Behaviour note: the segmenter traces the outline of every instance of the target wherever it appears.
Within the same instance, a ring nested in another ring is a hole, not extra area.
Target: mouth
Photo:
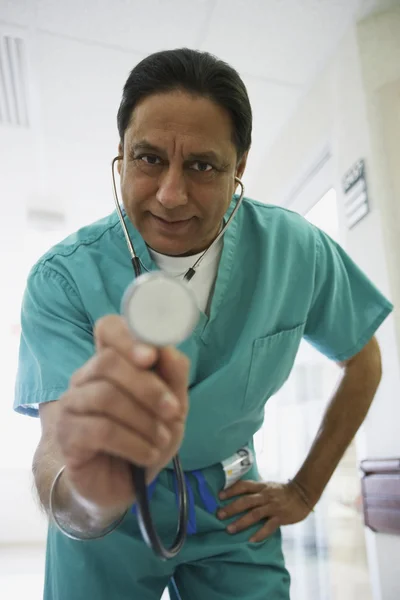
[[[166,230],[179,232],[184,230],[189,227],[193,219],[193,216],[187,219],[179,220],[167,220],[157,216],[152,213],[150,213],[152,217],[158,226]]]
[[[178,219],[173,220],[169,219],[165,219],[156,215],[155,215],[152,213],[151,212],[152,216],[161,221],[168,224],[181,223],[191,220],[191,218],[186,219],[182,219],[178,220]]]

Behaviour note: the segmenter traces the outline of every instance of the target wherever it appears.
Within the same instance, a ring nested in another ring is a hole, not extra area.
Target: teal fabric
[[[79,542],[67,538],[53,527],[49,527],[44,600],[140,600],[158,600],[173,575],[182,600],[226,600],[234,598],[242,600],[289,600],[290,577],[285,567],[282,552],[280,531],[261,543],[249,543],[248,538],[256,531],[257,526],[233,536],[227,533],[225,528],[233,519],[222,522],[204,508],[194,476],[189,475],[190,483],[194,493],[196,506],[197,535],[188,537],[182,551],[176,558],[162,563],[145,545],[141,539],[136,518],[129,513],[117,531],[100,540]],[[178,516],[172,471],[165,470],[160,475],[152,500],[151,506],[157,530],[165,543],[170,544],[174,538]],[[203,470],[209,485],[215,496],[224,484],[224,474],[220,464]],[[245,479],[258,479],[256,467],[246,475]]]
[[[281,208],[245,199],[226,235],[209,316],[202,313],[194,334],[179,347],[191,358],[190,383],[190,410],[180,455],[185,471],[205,469],[222,461],[250,441],[263,422],[265,403],[285,382],[291,371],[299,345],[303,337],[332,360],[343,361],[359,352],[393,308],[344,251],[326,235],[297,214]],[[94,353],[93,324],[103,315],[119,312],[122,295],[134,276],[118,215],[113,215],[82,229],[53,248],[34,266],[28,280],[22,308],[22,328],[18,377],[16,383],[15,410],[37,416],[39,403],[57,399],[67,389],[70,376]],[[155,581],[159,572],[161,587],[165,565],[156,570],[135,529],[132,516],[120,530],[102,542],[77,544],[49,529],[46,599],[101,597],[128,598],[128,587],[142,575],[135,568],[146,555],[153,566],[147,577]],[[237,550],[236,537],[217,532],[220,524],[214,516],[203,516],[210,527],[206,535],[199,533],[191,538],[182,557],[205,565],[217,555],[223,564],[229,542]],[[268,555],[281,552],[277,535],[257,550],[246,544],[240,559],[252,565],[248,572],[253,578],[258,555],[267,565]],[[156,270],[143,239],[126,219],[137,252],[146,270]],[[84,596],[74,587],[69,596],[56,586],[78,585],[67,576],[73,572],[84,589],[84,581],[92,581]],[[170,527],[175,528],[175,501],[172,496],[160,511],[169,515]],[[270,577],[285,567],[274,566],[262,570],[265,591]],[[250,598],[286,598],[284,584],[281,594],[236,596]],[[122,591],[102,597],[102,589],[112,584]],[[187,573],[202,573],[200,579],[206,581],[204,570],[196,568]],[[196,597],[194,590],[190,598],[213,597],[210,591]],[[224,548],[221,555],[215,553],[215,547]],[[131,597],[154,598],[158,596],[135,595]],[[221,593],[214,598],[235,597]]]

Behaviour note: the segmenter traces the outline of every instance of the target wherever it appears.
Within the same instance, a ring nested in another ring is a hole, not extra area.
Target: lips
[[[168,235],[166,236],[175,235],[187,235],[191,229],[193,221],[193,217],[183,220],[167,220],[157,216],[152,213],[151,214],[153,221],[153,225],[158,232],[162,235]]]
[[[165,219],[156,215],[152,214],[152,216],[166,224],[171,225],[177,224],[184,223],[190,220],[191,220],[191,218],[178,220],[171,220]]]

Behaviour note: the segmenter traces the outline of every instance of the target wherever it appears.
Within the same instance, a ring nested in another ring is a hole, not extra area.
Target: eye
[[[148,165],[154,166],[161,164],[161,159],[158,157],[154,155],[142,155],[137,157],[137,161],[138,160]]]
[[[211,164],[199,161],[195,161],[192,165],[191,168],[196,171],[204,173],[209,172],[215,168],[211,165]]]

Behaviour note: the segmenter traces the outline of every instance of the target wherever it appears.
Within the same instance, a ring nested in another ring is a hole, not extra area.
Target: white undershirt
[[[223,247],[223,238],[221,238],[204,258],[194,276],[189,283],[189,285],[194,293],[199,309],[203,312],[208,315],[218,270],[219,263]],[[151,257],[160,269],[173,277],[182,278],[189,268],[193,266],[203,253],[182,257],[177,257],[161,254],[149,248],[149,252]]]

